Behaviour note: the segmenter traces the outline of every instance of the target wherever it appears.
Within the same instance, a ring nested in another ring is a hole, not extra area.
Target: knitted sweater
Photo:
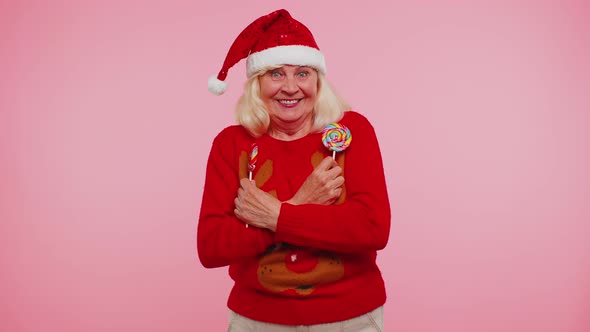
[[[266,135],[253,139],[242,126],[232,126],[223,130],[214,140],[209,158],[197,234],[197,249],[202,264],[208,268],[230,265],[229,273],[235,283],[228,300],[228,307],[239,314],[255,320],[288,325],[307,325],[346,320],[366,313],[384,304],[386,299],[384,283],[376,263],[376,251],[384,248],[388,240],[390,225],[390,209],[380,151],[374,129],[364,116],[352,111],[345,112],[340,123],[350,128],[353,140],[347,150],[336,153],[336,160],[342,168],[345,181],[341,197],[332,205],[305,204],[301,205],[282,204],[275,232],[254,227],[246,228],[244,223],[235,217],[233,210],[240,179],[248,176],[248,154],[253,142],[258,143],[258,157],[253,177],[258,187],[283,201],[291,199],[317,164],[332,153],[322,144],[321,133],[313,133],[294,141],[280,141]]]

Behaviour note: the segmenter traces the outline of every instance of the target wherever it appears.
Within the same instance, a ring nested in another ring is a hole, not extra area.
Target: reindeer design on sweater
[[[303,296],[311,295],[318,286],[338,281],[344,276],[344,267],[340,258],[337,254],[331,252],[296,246],[286,243],[281,243],[270,246],[259,258],[259,265],[257,271],[257,277],[261,286],[273,292]],[[253,178],[260,189],[273,175],[273,160],[267,159],[259,166]],[[239,160],[239,178],[247,178],[248,156],[247,151],[242,151]],[[321,162],[325,155],[319,151],[313,154],[310,161],[314,168]],[[341,197],[333,204],[341,204],[346,198],[346,189],[344,185]],[[344,164],[344,154],[338,154],[336,161],[342,168]],[[269,194],[277,197],[276,190],[270,190]]]

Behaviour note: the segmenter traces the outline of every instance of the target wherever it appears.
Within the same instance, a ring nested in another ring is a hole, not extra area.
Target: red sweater
[[[229,273],[235,284],[228,299],[228,307],[239,314],[255,320],[288,325],[308,325],[345,320],[364,314],[384,304],[386,299],[384,283],[375,261],[376,251],[384,248],[388,240],[390,225],[390,210],[380,150],[373,127],[362,115],[349,110],[339,122],[350,129],[353,139],[347,150],[336,153],[336,160],[343,169],[345,183],[342,195],[336,203],[327,206],[314,204],[296,205],[282,203],[276,232],[254,227],[247,228],[233,213],[240,178],[248,177],[248,155],[252,142],[258,143],[258,156],[254,177],[258,187],[284,201],[291,199],[316,165],[332,152],[322,145],[321,133],[314,133],[293,141],[280,141],[266,135],[253,139],[242,126],[232,126],[223,130],[214,140],[209,158],[197,235],[197,249],[202,264],[208,268],[230,265]]]

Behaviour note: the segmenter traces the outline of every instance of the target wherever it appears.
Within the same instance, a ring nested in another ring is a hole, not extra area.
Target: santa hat
[[[295,65],[312,67],[325,74],[326,68],[324,57],[316,43],[310,30],[301,23],[292,18],[288,11],[281,9],[259,18],[246,27],[238,36],[231,46],[218,76],[209,78],[208,87],[210,92],[220,96],[226,89],[225,81],[229,69],[242,59],[247,57],[247,76],[250,77],[264,67],[275,65]]]

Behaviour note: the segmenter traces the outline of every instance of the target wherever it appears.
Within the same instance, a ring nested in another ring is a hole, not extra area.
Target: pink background
[[[227,323],[226,299],[231,285],[226,268],[206,270],[197,262],[195,234],[208,152],[214,135],[233,121],[233,107],[245,78],[243,61],[229,73],[229,90],[222,98],[211,95],[205,87],[208,76],[217,72],[234,37],[252,20],[282,6],[311,28],[326,56],[330,81],[376,128],[381,144],[393,212],[390,243],[379,257],[389,296],[385,319],[386,331],[590,331],[590,157],[590,11],[586,1],[361,1],[348,6],[341,1],[12,1],[0,1],[0,241],[0,331],[224,331]]]

